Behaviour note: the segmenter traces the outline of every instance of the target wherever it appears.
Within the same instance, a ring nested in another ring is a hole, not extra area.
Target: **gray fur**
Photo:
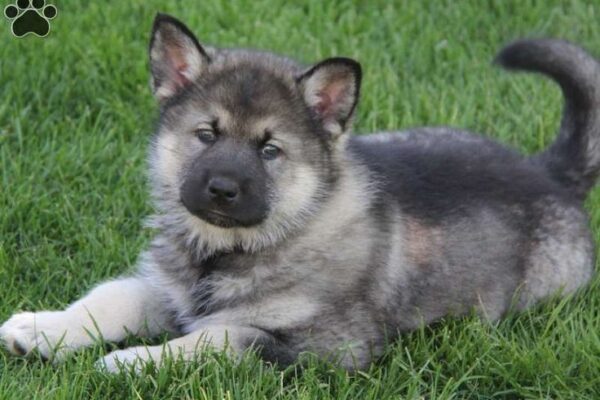
[[[576,194],[583,197],[595,183],[600,169],[600,111],[597,106],[600,102],[600,66],[596,59],[580,48],[566,41],[547,39],[517,41],[507,46],[498,55],[495,61],[506,68],[543,73],[556,81],[560,86],[565,97],[565,105],[558,139],[545,151],[534,158],[546,165],[554,178],[573,188]]]
[[[501,317],[516,300],[520,309],[559,291],[572,292],[589,280],[593,263],[593,247],[580,201],[550,175],[548,167],[529,160],[487,139],[445,128],[426,129],[395,133],[383,133],[328,142],[306,131],[301,155],[326,189],[327,193],[297,193],[311,199],[309,210],[286,216],[294,223],[263,240],[239,233],[221,247],[206,243],[199,253],[189,246],[202,242],[203,229],[191,233],[180,221],[176,201],[164,187],[170,183],[155,181],[155,193],[162,212],[157,218],[159,233],[149,254],[156,262],[143,265],[144,274],[159,287],[184,333],[194,329],[205,320],[231,318],[241,325],[257,326],[272,337],[261,342],[270,358],[290,360],[290,355],[310,350],[325,356],[348,345],[352,354],[341,358],[345,367],[364,367],[382,348],[384,339],[450,314],[461,315],[475,309],[491,320]],[[278,56],[241,50],[212,51],[214,69],[244,76],[245,70],[254,70],[254,76],[271,75],[278,85],[288,85],[289,93],[294,93],[294,79],[304,68]],[[252,99],[252,111],[239,102],[234,107],[241,117],[274,118],[288,125],[303,126],[305,105],[296,112],[272,101],[278,96],[267,94]],[[242,96],[233,80],[219,92],[230,101]],[[164,110],[160,130],[170,129],[169,112]],[[213,257],[209,275],[202,277],[205,257]],[[178,107],[194,104],[194,95],[187,94]],[[316,147],[323,146],[317,158],[330,157],[323,163],[313,158]],[[427,180],[446,180],[446,184],[427,187]],[[160,152],[156,147],[151,152],[151,170]],[[555,42],[533,42],[532,46],[556,46]],[[399,193],[413,191],[418,186],[416,199]],[[187,294],[181,305],[170,297],[181,298],[183,289]],[[478,187],[479,179],[485,179],[487,187]],[[451,192],[443,192],[446,185],[455,185]],[[286,191],[287,180],[277,189]],[[239,253],[233,250],[236,245],[245,249]],[[334,185],[326,181],[334,175]],[[589,169],[598,172],[594,162]],[[471,168],[467,176],[462,169]]]

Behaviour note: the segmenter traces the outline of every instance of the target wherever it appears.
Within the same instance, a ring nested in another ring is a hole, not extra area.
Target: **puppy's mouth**
[[[236,227],[245,226],[245,224],[241,221],[224,213],[212,210],[197,210],[194,214],[199,218],[210,224],[223,228],[232,228]]]
[[[263,215],[252,217],[252,210],[248,210],[248,212],[244,213],[244,218],[238,216],[234,216],[227,212],[214,208],[188,207],[181,198],[180,202],[187,210],[189,212],[196,217],[212,225],[222,228],[251,227],[258,225],[267,217]]]
[[[250,220],[239,219],[231,216],[219,211],[211,210],[198,210],[194,212],[194,215],[206,222],[212,225],[223,228],[250,227],[258,225],[263,219],[258,220],[254,219]]]

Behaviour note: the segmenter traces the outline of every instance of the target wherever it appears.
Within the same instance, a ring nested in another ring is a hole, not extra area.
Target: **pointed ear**
[[[149,51],[150,63],[152,77],[151,84],[155,97],[161,102],[177,93],[198,78],[211,60],[192,32],[182,23],[169,15],[157,14],[154,21]]]
[[[333,136],[337,136],[348,129],[359,96],[362,73],[360,64],[355,60],[340,57],[327,59],[312,67],[298,78],[298,82],[303,93],[305,101],[308,105],[322,121],[324,126]]]

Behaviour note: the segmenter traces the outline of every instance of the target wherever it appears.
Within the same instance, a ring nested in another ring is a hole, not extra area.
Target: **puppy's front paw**
[[[86,339],[81,337],[87,334],[76,324],[68,313],[64,311],[46,311],[37,313],[25,312],[14,315],[0,327],[0,339],[11,353],[18,355],[28,355],[34,350],[38,351],[43,358],[50,359],[61,359],[67,354],[81,345]]]
[[[111,352],[107,355],[96,362],[96,368],[102,371],[112,373],[118,373],[122,368],[127,369],[133,367],[136,372],[140,373],[147,362],[151,361],[158,362],[160,358],[160,353],[156,354],[155,355],[152,347],[147,347],[139,346]]]

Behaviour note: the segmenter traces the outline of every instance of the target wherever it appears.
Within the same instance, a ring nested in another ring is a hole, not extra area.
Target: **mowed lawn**
[[[151,213],[145,174],[145,153],[152,130],[156,108],[148,86],[147,43],[152,20],[157,11],[172,13],[187,22],[203,42],[223,46],[248,46],[275,51],[310,62],[337,55],[351,56],[363,62],[364,84],[355,129],[359,133],[427,125],[451,125],[476,130],[531,154],[552,142],[560,120],[561,96],[557,87],[541,77],[503,72],[491,65],[492,56],[505,43],[521,36],[556,36],[576,41],[600,56],[600,3],[589,1],[356,1],[190,0],[176,1],[140,0],[118,1],[56,0],[58,15],[47,38],[13,38],[7,19],[0,19],[0,322],[19,310],[59,309],[72,302],[100,281],[131,270],[152,233],[143,229],[143,219]],[[158,371],[149,368],[140,377],[126,372],[111,377],[95,370],[92,363],[112,345],[87,349],[59,365],[11,356],[0,350],[0,399],[164,398],[237,399],[531,398],[600,399],[600,278],[589,288],[566,300],[556,300],[493,325],[474,318],[450,319],[403,336],[380,361],[366,371],[352,374],[315,361],[302,368],[274,369],[250,354],[237,365],[218,354],[205,354],[194,364],[171,363]],[[587,204],[596,238],[600,239],[600,190],[593,192]]]

